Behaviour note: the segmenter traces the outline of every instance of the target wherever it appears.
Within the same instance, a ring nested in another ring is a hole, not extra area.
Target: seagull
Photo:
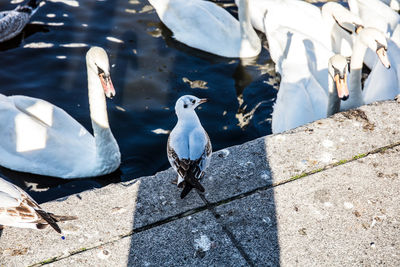
[[[61,230],[56,222],[77,219],[75,216],[60,216],[44,211],[27,193],[17,186],[7,181],[0,177],[0,230],[5,226],[10,226],[22,228],[43,229],[50,225],[54,230],[61,234]]]
[[[208,135],[202,126],[198,117],[194,109],[201,104],[207,102],[207,99],[200,99],[191,95],[185,95],[178,99],[175,106],[175,111],[178,118],[178,122],[170,134],[167,143],[167,153],[169,162],[178,175],[177,183],[178,187],[183,187],[180,197],[182,199],[190,192],[192,188],[195,188],[202,192],[206,191],[199,181],[204,176],[204,172],[209,164],[212,152],[212,146]]]
[[[39,3],[42,1],[37,2],[36,0],[30,0],[26,5],[18,6],[13,10],[4,11],[0,12],[0,43],[11,39],[20,33],[28,23],[31,17],[32,17],[39,7]]]

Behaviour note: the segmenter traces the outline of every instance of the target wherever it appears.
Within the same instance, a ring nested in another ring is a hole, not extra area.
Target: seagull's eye
[[[183,107],[186,108],[189,106],[186,104],[184,104]]]
[[[192,104],[195,104],[196,101],[194,100],[192,100]]]

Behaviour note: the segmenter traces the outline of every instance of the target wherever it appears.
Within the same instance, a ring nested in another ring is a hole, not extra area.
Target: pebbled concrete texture
[[[303,173],[322,168],[327,165],[344,160],[352,159],[353,157],[362,155],[375,149],[400,142],[400,117],[396,114],[400,114],[400,105],[394,101],[388,101],[386,102],[379,102],[364,106],[357,109],[343,112],[333,115],[330,119],[326,119],[302,126],[291,131],[286,132],[282,134],[267,136],[265,142],[268,155],[269,164],[273,172],[274,184]]]
[[[46,229],[42,231],[30,231],[26,229],[5,229],[0,239],[0,263],[11,263],[16,259],[29,265],[55,257],[61,257],[85,249],[118,239],[123,235],[129,234],[132,230],[199,207],[205,205],[196,193],[183,200],[179,198],[180,191],[171,182],[175,177],[174,171],[170,169],[159,173],[152,177],[144,177],[128,183],[113,184],[100,189],[87,191],[56,201],[43,204],[43,208],[56,214],[65,214],[78,216],[79,220],[64,223],[60,225],[67,239],[63,240],[51,229]],[[27,244],[26,237],[33,241]],[[41,242],[36,244],[35,240]]]
[[[206,175],[202,182],[207,191],[203,194],[193,191],[183,200],[179,199],[180,190],[170,182],[176,178],[172,169],[132,181],[107,186],[43,204],[43,208],[56,214],[78,215],[79,220],[59,224],[67,239],[63,240],[51,228],[41,231],[13,228],[5,228],[0,238],[0,266],[38,266],[46,263],[55,266],[142,266],[180,266],[184,265],[221,266],[368,265],[385,264],[389,266],[400,266],[400,216],[399,176],[400,148],[400,105],[393,101],[389,101],[370,105],[309,124],[286,133],[263,137],[241,145],[228,148],[215,152]],[[199,251],[199,245],[210,248],[206,251]]]
[[[224,266],[243,266],[247,263],[232,244],[229,238],[215,221],[212,215],[209,211],[204,211],[152,229],[138,233],[134,235],[100,247],[98,248],[75,255],[54,263],[54,266],[90,265],[95,266],[181,266],[186,265],[207,266],[211,266],[217,263]]]
[[[363,159],[339,166],[284,185],[260,191],[248,197],[236,200],[216,208],[216,212],[221,216],[219,220],[229,228],[251,258],[255,266],[277,266],[279,262],[283,266],[350,266],[354,265],[371,266],[383,265],[392,266],[400,266],[400,216],[399,209],[400,197],[398,193],[400,186],[399,165],[394,163],[400,162],[400,146],[378,155],[371,155]]]

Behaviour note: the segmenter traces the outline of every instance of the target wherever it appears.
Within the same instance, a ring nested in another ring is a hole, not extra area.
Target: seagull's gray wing
[[[0,42],[5,41],[11,39],[20,33],[29,21],[30,17],[31,16],[27,13],[23,12],[18,12],[14,10],[10,10],[12,11],[5,11],[0,13]]]
[[[62,220],[69,220],[76,219],[76,217],[70,216],[57,216],[43,210],[28,194],[18,187],[1,178],[0,179],[0,225],[21,226],[24,224],[35,224],[37,229],[42,229],[49,225],[61,234],[61,231],[56,222]]]
[[[172,147],[171,142],[171,135],[168,139],[167,146],[167,151],[168,159],[171,165],[175,170],[178,174],[180,176],[183,178],[185,177],[186,173],[189,168],[190,161],[188,159],[180,158],[174,148]]]

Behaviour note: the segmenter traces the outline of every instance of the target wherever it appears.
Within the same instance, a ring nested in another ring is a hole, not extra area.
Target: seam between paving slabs
[[[302,173],[291,177],[285,180],[256,188],[252,190],[215,202],[209,202],[204,196],[200,195],[205,205],[200,207],[183,212],[173,216],[168,217],[159,221],[137,228],[125,234],[122,234],[106,242],[85,248],[82,248],[71,251],[68,255],[55,256],[43,261],[28,266],[32,267],[44,265],[58,261],[83,252],[116,242],[122,239],[133,235],[165,224],[170,222],[175,221],[200,212],[207,210],[211,211],[214,216],[218,219],[218,215],[213,208],[226,204],[235,200],[241,199],[259,192],[307,177],[317,173],[331,169],[366,157],[375,154],[383,152],[389,149],[392,149],[400,145],[400,141],[393,144],[374,149],[368,152],[356,155],[349,159],[340,160],[335,163],[329,164],[321,168]],[[249,265],[254,267],[254,264],[234,237],[233,235],[224,225],[220,224],[235,246]]]

